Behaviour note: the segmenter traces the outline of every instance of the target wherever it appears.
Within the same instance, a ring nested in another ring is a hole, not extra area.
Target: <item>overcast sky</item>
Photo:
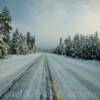
[[[16,27],[20,29],[18,30],[25,32],[30,31],[34,36],[34,32],[35,33],[38,46],[47,48],[50,47],[56,46],[60,37],[65,38],[69,34],[72,36],[76,34],[74,33],[81,33],[85,35],[90,33],[94,33],[96,31],[100,32],[100,0],[0,0],[0,8],[2,8],[5,6],[6,6],[10,9],[12,16],[13,20],[12,24],[14,28]]]

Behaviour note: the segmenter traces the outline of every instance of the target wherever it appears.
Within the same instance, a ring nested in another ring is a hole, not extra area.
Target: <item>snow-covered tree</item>
[[[13,33],[12,40],[12,46],[11,50],[12,48],[12,53],[15,54],[19,54],[19,47],[20,41],[19,43],[20,39],[20,35],[18,29],[15,29],[17,30]]]
[[[3,8],[0,12],[0,57],[2,57],[9,53],[10,55],[10,53],[13,54],[25,54],[30,53],[34,51],[35,51],[35,36],[31,36],[30,32],[27,32],[27,35],[24,36],[24,34],[23,36],[21,32],[20,34],[17,28],[16,30],[12,35],[11,37],[11,33],[10,35],[12,29],[11,25],[12,17],[11,17],[9,9],[7,7]]]
[[[79,34],[76,34],[73,38],[72,42],[73,40],[72,45],[73,49],[72,54],[73,57],[78,57],[79,55],[80,42],[80,38]]]
[[[26,36],[24,36],[21,32],[20,36],[19,45],[19,53],[22,54],[27,54],[28,52],[27,41]]]
[[[54,48],[54,53],[62,54],[60,53],[63,51],[65,52],[63,53],[67,56],[70,56],[79,58],[90,59],[100,59],[100,39],[98,37],[98,32],[93,33],[95,34],[89,36],[85,36],[77,34],[71,39],[71,38],[69,35],[64,41],[64,45],[63,49],[60,49],[60,45],[59,44],[55,50]]]
[[[27,45],[30,53],[31,52],[35,52],[35,36],[31,36],[31,33],[29,32],[27,32]]]
[[[60,38],[59,43],[59,44],[56,49],[58,53],[59,54],[63,54],[63,42],[62,38]]]
[[[35,47],[36,49],[35,44],[35,35],[33,36],[31,36],[31,46],[32,52],[35,52]]]
[[[100,43],[99,45],[100,41],[99,43],[98,33],[96,32],[95,34],[89,37],[89,46],[90,48],[89,49],[91,53],[90,57],[92,58],[90,59],[95,59],[99,56],[100,52]]]
[[[71,56],[72,50],[72,46],[71,37],[69,35],[68,38],[67,37],[64,41],[64,54],[68,56]]]
[[[12,28],[11,25],[11,17],[9,9],[6,7],[4,8],[3,8],[0,14],[0,34],[1,32],[4,36],[5,35],[6,38],[5,41],[9,46],[10,36],[10,32]]]
[[[31,48],[31,33],[29,32],[27,32],[27,45],[30,50]]]
[[[1,10],[0,15],[0,57],[2,57],[8,53],[9,52],[10,38],[10,30],[12,29],[11,26],[11,18],[9,10],[8,10],[6,6],[5,8]]]
[[[8,47],[8,46],[5,41],[6,37],[2,34],[0,32],[0,58],[4,57],[7,53]]]
[[[23,54],[23,47],[24,41],[24,37],[21,32],[19,35],[19,53],[22,54]]]

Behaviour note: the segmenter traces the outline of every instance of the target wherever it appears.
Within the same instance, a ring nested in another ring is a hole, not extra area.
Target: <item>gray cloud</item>
[[[25,0],[26,2],[23,7],[23,8],[27,9],[26,17],[25,15],[26,21],[24,22],[15,22],[16,25],[14,26],[20,26],[20,30],[21,29],[24,31],[28,31],[30,30],[34,35],[34,31],[37,37],[37,44],[40,46],[49,47],[57,45],[57,42],[61,36],[62,37],[64,38],[70,33],[71,36],[75,35],[75,33],[79,32],[84,34],[91,33],[95,32],[96,30],[100,31],[100,10],[99,3],[100,5],[100,0]]]

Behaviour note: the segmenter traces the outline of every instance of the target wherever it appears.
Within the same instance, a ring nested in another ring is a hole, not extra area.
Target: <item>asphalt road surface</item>
[[[100,100],[100,66],[98,67],[94,65],[93,65],[92,61],[88,62],[83,60],[74,59],[62,56],[55,55],[51,54],[43,54],[37,58],[28,68],[24,73],[20,75],[17,79],[13,80],[12,84],[7,89],[0,97],[0,100]],[[98,64],[100,64],[99,61]]]

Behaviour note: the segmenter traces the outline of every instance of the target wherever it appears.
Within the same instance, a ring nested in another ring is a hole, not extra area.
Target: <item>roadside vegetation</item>
[[[33,37],[30,32],[26,32],[28,33],[25,35],[23,35],[23,33],[19,31],[20,30],[16,28],[15,32],[12,32],[13,29],[11,24],[12,20],[12,17],[10,12],[8,8],[6,7],[0,10],[0,58],[2,58],[8,54],[26,54],[35,52],[35,34]]]
[[[72,39],[70,35],[63,41],[61,37],[60,40],[59,44],[52,52],[57,54],[69,56],[77,58],[88,59],[96,59],[100,60],[100,40],[98,36],[98,32],[95,32],[93,35],[85,36],[77,34],[76,34]]]

